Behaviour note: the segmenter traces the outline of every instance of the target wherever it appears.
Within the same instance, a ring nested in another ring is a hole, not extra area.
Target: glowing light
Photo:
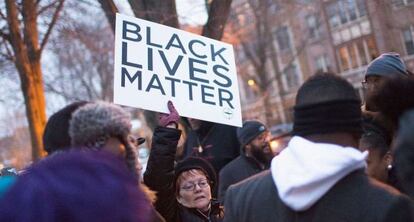
[[[274,153],[275,152],[277,151],[279,146],[279,142],[275,140],[274,140],[270,142],[270,147]]]
[[[250,86],[254,86],[256,84],[254,80],[253,79],[249,79],[247,82],[248,85]]]

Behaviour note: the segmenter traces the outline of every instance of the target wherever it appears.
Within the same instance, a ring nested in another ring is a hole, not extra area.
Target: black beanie
[[[241,147],[243,147],[249,143],[259,135],[265,131],[267,130],[265,125],[262,123],[261,122],[252,120],[253,121],[245,121],[242,128],[238,128],[237,131],[237,135],[239,142],[241,145]]]
[[[181,173],[182,173],[189,170],[196,169],[203,171],[205,173],[209,180],[211,188],[211,190],[214,190],[217,185],[217,177],[214,169],[210,163],[203,159],[198,157],[188,157],[183,160],[177,163],[175,167],[174,176],[174,187],[176,184],[176,182]]]
[[[294,108],[294,116],[293,135],[304,136],[315,134],[319,134],[339,132],[344,132],[360,134],[362,133],[362,119],[359,99],[346,99],[344,100],[337,100],[322,102],[314,104],[296,105]]]
[[[54,151],[68,149],[71,145],[71,139],[69,135],[69,122],[71,118],[73,113],[80,107],[88,103],[85,101],[78,101],[80,102],[75,102],[68,105],[52,115],[50,117],[46,125],[44,130],[43,137],[44,149],[50,154],[54,152]]]

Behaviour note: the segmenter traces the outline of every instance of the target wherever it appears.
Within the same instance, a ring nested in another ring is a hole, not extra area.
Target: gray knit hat
[[[106,142],[109,138],[114,137],[118,138],[120,142],[124,144],[126,153],[125,159],[128,167],[134,175],[138,177],[137,166],[137,159],[134,145],[128,139],[131,129],[132,128],[130,114],[118,106],[107,102],[96,102],[94,103],[86,104],[73,113],[69,128],[69,134],[71,138],[72,146],[86,147],[96,149],[100,149]]]
[[[365,74],[365,79],[369,76],[376,75],[389,78],[399,77],[404,76],[408,76],[408,73],[406,67],[404,63],[401,59],[399,54],[398,53],[388,52],[390,53],[385,53],[381,55],[374,60],[368,65],[367,70]]]
[[[121,137],[126,136],[130,133],[131,127],[131,119],[129,113],[124,110],[120,107],[116,105],[104,102],[95,102],[97,103],[87,104],[80,108],[73,114],[70,122],[69,133],[71,140],[72,146],[85,146],[99,148],[111,137]]]

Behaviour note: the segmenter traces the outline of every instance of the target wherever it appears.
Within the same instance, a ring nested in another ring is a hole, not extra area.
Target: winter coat
[[[272,178],[270,171],[267,170],[248,179],[245,182],[231,186],[227,192],[225,206],[226,213],[224,222],[249,222],[253,221],[264,222],[268,221],[271,222],[333,222],[357,222],[406,222],[413,221],[412,212],[412,204],[409,199],[403,196],[391,194],[383,189],[371,184],[368,178],[362,170],[358,170],[353,172],[342,179],[337,183],[315,204],[310,208],[304,211],[295,211],[287,207],[281,200],[278,194],[277,188]]]
[[[245,155],[243,152],[239,157],[235,159],[222,168],[219,175],[219,199],[223,204],[224,200],[226,191],[229,186],[237,183],[251,176],[261,172],[269,168],[260,164],[254,159]]]
[[[411,209],[412,205],[409,199],[398,194],[394,194],[372,183],[364,172],[366,163],[365,159],[368,154],[355,148],[328,143],[318,143],[295,135],[290,141],[287,147],[278,155],[272,159],[270,170],[252,177],[243,182],[230,187],[227,191],[225,203],[226,216],[225,221],[290,221],[340,222],[351,221],[365,222],[390,221],[412,221]]]
[[[184,147],[183,158],[190,156],[194,156],[201,157],[209,161],[216,171],[217,176],[220,170],[228,163],[240,155],[240,145],[237,138],[236,127],[227,125],[217,124],[218,123],[203,122],[199,130],[191,130],[188,135]]]
[[[221,221],[223,217],[223,211],[221,206],[213,200],[211,204],[210,220],[196,210],[185,207],[178,203],[176,199],[176,193],[174,189],[174,164],[177,144],[181,134],[181,131],[176,129],[161,127],[157,127],[154,132],[150,154],[147,165],[147,168],[144,174],[144,183],[151,189],[157,192],[157,199],[155,203],[155,206],[158,212],[164,217],[167,222],[188,222]]]

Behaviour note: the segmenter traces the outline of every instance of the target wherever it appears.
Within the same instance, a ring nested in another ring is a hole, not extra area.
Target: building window
[[[403,36],[405,48],[407,55],[413,55],[414,53],[414,26],[410,26],[410,27],[403,29]]]
[[[285,89],[288,91],[290,89],[295,87],[299,85],[299,75],[298,68],[295,63],[292,63],[285,68],[284,72],[284,76],[286,85]]]
[[[414,0],[392,0],[392,3],[395,8],[403,7],[414,3]]]
[[[322,71],[323,72],[327,72],[329,69],[329,63],[328,59],[326,55],[322,55],[322,56],[317,57],[315,61],[316,65],[316,72]]]
[[[341,73],[342,72],[352,69],[355,69],[363,66],[367,64],[378,56],[378,53],[374,38],[370,37],[366,38],[346,44],[342,45],[341,47],[337,49],[337,54],[339,61]]]
[[[366,6],[364,0],[338,0],[338,1],[330,3],[326,8],[329,23],[331,27],[332,28],[339,27],[339,26],[347,24],[357,19],[366,15]]]
[[[289,30],[287,26],[283,26],[283,27],[277,29],[276,32],[276,36],[279,50],[284,51],[289,50],[292,48],[290,39]]]
[[[308,26],[309,32],[309,37],[313,39],[318,38],[319,38],[320,34],[320,30],[319,27],[320,27],[318,19],[315,15],[310,15],[306,17],[306,21]]]

